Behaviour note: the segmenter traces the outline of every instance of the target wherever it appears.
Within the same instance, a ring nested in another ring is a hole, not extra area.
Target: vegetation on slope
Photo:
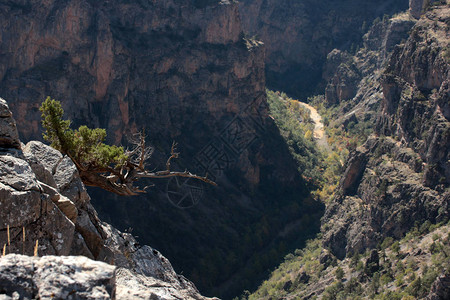
[[[274,118],[275,122],[287,144],[292,155],[296,160],[298,164],[298,168],[304,179],[309,182],[317,199],[325,203],[331,199],[338,184],[342,171],[343,163],[347,157],[349,152],[347,149],[349,142],[349,138],[341,138],[347,133],[342,129],[338,129],[331,131],[327,130],[327,134],[331,134],[328,139],[331,144],[332,150],[328,151],[318,148],[313,137],[313,130],[314,126],[310,118],[310,112],[296,101],[288,97],[285,93],[275,92],[268,90],[267,95],[271,116]],[[323,107],[320,112],[330,119],[332,115],[332,110],[327,110]]]
[[[424,297],[429,291],[432,283],[445,270],[449,270],[450,264],[450,223],[433,225],[429,221],[417,226],[398,242],[389,237],[375,249],[360,255],[358,254],[340,261],[331,256],[321,245],[320,238],[309,241],[306,247],[286,256],[283,264],[272,272],[270,279],[264,282],[254,294],[250,295],[247,299],[277,299],[285,297],[295,299],[301,299],[311,297],[315,299],[319,294],[324,299],[415,299]]]

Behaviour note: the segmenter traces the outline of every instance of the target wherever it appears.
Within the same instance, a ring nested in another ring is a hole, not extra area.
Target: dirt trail
[[[314,137],[316,141],[318,146],[330,153],[331,149],[328,143],[327,138],[322,120],[322,118],[315,108],[308,104],[298,101],[297,101],[299,105],[304,107],[310,110],[310,116],[314,124],[313,137]]]

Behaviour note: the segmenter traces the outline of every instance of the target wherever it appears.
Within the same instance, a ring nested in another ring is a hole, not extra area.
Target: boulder
[[[23,148],[23,152],[26,159],[32,168],[35,173],[38,180],[47,184],[53,187],[57,187],[53,175],[56,170],[56,168],[63,158],[63,156],[60,152],[53,148],[38,141],[29,141]]]
[[[40,182],[40,185],[44,192],[50,196],[50,198],[65,215],[74,223],[76,223],[77,218],[78,214],[78,210],[75,205],[71,200],[66,197],[61,195],[56,189],[44,183]]]
[[[18,295],[20,299],[33,299],[37,298],[42,299],[112,299],[114,296],[115,280],[115,267],[102,262],[94,261],[82,256],[74,257],[45,256],[43,257],[32,257],[14,254],[10,254],[0,259],[0,294],[13,297]]]
[[[137,274],[125,268],[119,268],[117,272],[116,285],[116,299],[170,299],[204,299],[204,298],[188,289],[176,289],[169,283],[165,282],[153,277],[149,277]]]
[[[65,156],[60,162],[57,166],[54,173],[54,178],[58,188],[61,194],[70,199],[75,203],[76,207],[80,207],[91,200],[85,187],[80,178],[77,168],[69,157]]]
[[[409,11],[412,16],[418,19],[421,15],[423,11],[424,5],[425,3],[423,2],[428,2],[428,0],[409,0]]]

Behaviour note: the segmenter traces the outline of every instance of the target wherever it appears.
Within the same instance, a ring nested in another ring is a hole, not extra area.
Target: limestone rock
[[[11,227],[20,227],[28,223],[34,222],[40,217],[41,209],[41,200],[40,193],[36,191],[19,191],[15,190],[9,186],[0,183],[0,227],[3,231],[8,225]]]
[[[76,212],[68,199],[58,198],[57,192],[48,186],[47,193],[36,177],[31,167],[24,159],[6,154],[0,156],[0,192],[1,196],[0,207],[0,244],[4,245],[7,241],[7,233],[5,229],[9,226],[11,245],[8,249],[8,253],[14,252],[31,254],[35,243],[38,239],[41,253],[64,255],[69,254],[75,228],[74,224],[66,216],[53,202],[59,203],[63,210],[67,212],[69,216],[75,220]],[[22,229],[25,228],[25,240],[23,242]]]
[[[60,162],[57,166],[54,173],[54,178],[60,193],[73,201],[77,207],[84,205],[84,203],[89,202],[90,198],[84,185],[81,180],[78,172],[75,165],[69,157],[65,156]]]
[[[168,300],[183,299],[205,299],[202,297],[188,289],[174,289],[174,287],[168,283],[153,277],[147,277],[140,274],[137,274],[125,268],[118,268],[116,281],[117,285],[116,290],[116,298],[125,300],[128,299],[164,299]]]
[[[76,223],[77,218],[78,214],[78,211],[75,205],[71,200],[66,197],[61,195],[56,189],[43,183],[40,183],[40,186],[44,191],[63,213],[74,223]]]
[[[36,179],[35,175],[27,162],[21,159],[6,155],[2,155],[0,158],[0,182],[11,187],[12,188],[19,191],[39,191],[39,186]]]
[[[0,258],[0,293],[8,296],[13,297],[15,292],[19,293],[20,299],[32,299],[36,298],[43,299],[113,299],[115,286],[115,267],[101,262],[93,261],[87,258],[81,256],[77,257],[65,257],[55,256],[33,257],[11,254],[4,257]]]
[[[32,168],[39,180],[53,187],[57,186],[52,175],[56,172],[56,168],[63,158],[62,154],[57,150],[38,141],[31,141],[27,143],[23,149],[25,155]]]
[[[32,153],[26,151],[24,145],[24,153],[23,151],[24,158],[28,163],[33,171],[37,179],[41,182],[46,184],[51,187],[56,188],[57,186],[52,174],[48,171]]]

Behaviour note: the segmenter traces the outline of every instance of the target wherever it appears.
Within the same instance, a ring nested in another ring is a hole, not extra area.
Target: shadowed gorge
[[[23,5],[1,4],[3,34],[0,49],[2,61],[0,94],[8,99],[23,139],[41,139],[40,115],[36,108],[47,95],[59,100],[75,127],[82,124],[103,127],[108,131],[108,142],[127,145],[127,137],[144,128],[155,150],[152,163],[156,169],[165,163],[172,141],[177,141],[181,155],[173,169],[182,171],[186,169],[201,175],[207,175],[218,183],[217,189],[197,183],[168,180],[159,182],[144,196],[123,199],[110,194],[92,190],[93,200],[103,219],[123,230],[130,228],[142,243],[150,244],[163,252],[174,265],[175,269],[193,280],[203,293],[228,297],[235,295],[247,287],[256,285],[268,269],[272,268],[289,251],[301,246],[318,231],[319,219],[323,212],[323,206],[311,197],[310,188],[302,178],[267,110],[264,69],[264,45],[243,36],[237,4],[226,1],[200,1],[193,4],[189,1],[115,1],[25,1]],[[299,222],[301,226],[290,226]]]
[[[450,296],[450,226],[450,106],[450,8],[448,0],[320,0],[166,0],[1,0],[0,4],[0,297],[55,298],[118,299],[255,299],[342,299],[447,300]],[[59,146],[60,151],[43,144],[40,105],[48,97],[59,100],[72,127],[88,126],[70,132],[70,150]],[[122,164],[137,132],[145,132],[152,154],[146,166],[149,171],[191,172],[215,182],[216,186],[191,178],[144,179],[137,176],[135,164]],[[124,182],[144,193],[128,198],[84,185],[93,185],[85,170],[94,170],[106,186]],[[108,134],[91,148],[88,139]],[[95,160],[100,152],[106,160]],[[56,284],[48,281],[51,272]],[[69,256],[63,263],[59,256]]]
[[[390,15],[408,9],[408,0],[374,0],[368,1],[348,0],[328,1],[300,0],[296,1],[284,0],[241,0],[240,5],[244,31],[250,36],[255,36],[266,44],[266,63],[267,85],[271,89],[283,91],[293,96],[304,98],[321,92],[322,87],[322,80],[327,54],[335,48],[353,52],[362,46],[362,37],[376,18],[381,18],[385,15]]]

